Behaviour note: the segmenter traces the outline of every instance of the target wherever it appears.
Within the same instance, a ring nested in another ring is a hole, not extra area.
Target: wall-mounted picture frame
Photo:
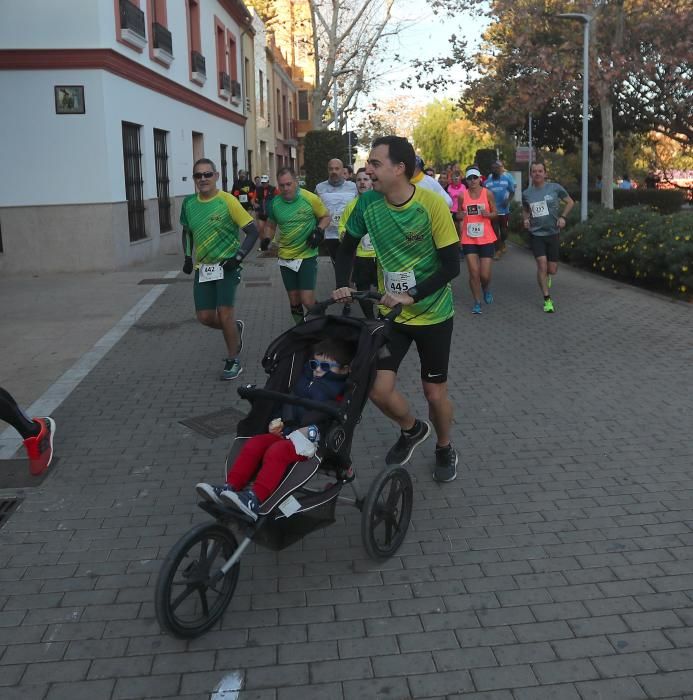
[[[54,88],[56,114],[85,114],[84,86],[80,85],[75,85],[71,86],[65,85],[56,85]]]

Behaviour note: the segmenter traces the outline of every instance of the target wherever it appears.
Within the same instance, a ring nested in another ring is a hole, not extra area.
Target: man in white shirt
[[[449,208],[451,208],[454,202],[442,186],[432,177],[424,173],[424,161],[417,155],[414,175],[409,182],[417,187],[428,189],[442,196]]]
[[[344,178],[344,165],[340,159],[335,158],[328,161],[328,180],[318,183],[315,192],[329,211],[332,221],[325,231],[325,246],[331,259],[334,264],[337,249],[339,245],[339,223],[343,212],[348,202],[356,198],[358,193],[355,183]]]

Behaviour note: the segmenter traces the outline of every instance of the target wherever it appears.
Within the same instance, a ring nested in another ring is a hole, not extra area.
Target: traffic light
[[[353,131],[349,131],[343,134],[343,138],[345,143],[346,163],[353,166],[357,156],[358,134]]]

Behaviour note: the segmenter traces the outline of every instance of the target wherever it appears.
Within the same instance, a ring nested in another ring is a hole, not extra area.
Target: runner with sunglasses
[[[482,314],[481,302],[482,294],[485,304],[493,303],[493,295],[490,289],[492,261],[495,253],[495,243],[497,238],[491,222],[497,217],[494,195],[489,190],[481,186],[481,172],[473,166],[466,170],[465,179],[468,188],[461,197],[461,210],[457,215],[462,217],[461,234],[462,251],[467,264],[470,288],[474,300],[472,314]]]
[[[193,177],[198,193],[187,196],[182,204],[180,222],[183,227],[183,245],[185,256],[183,272],[190,275],[195,270],[193,293],[197,319],[205,326],[222,330],[227,350],[227,356],[221,376],[222,380],[233,380],[243,372],[238,356],[242,350],[244,323],[235,319],[235,298],[241,275],[241,262],[252,249],[258,237],[258,232],[252,216],[233,195],[216,188],[219,175],[213,161],[204,157],[194,163]],[[245,233],[244,242],[240,243],[240,229]],[[193,249],[195,250],[196,264],[193,264]]]

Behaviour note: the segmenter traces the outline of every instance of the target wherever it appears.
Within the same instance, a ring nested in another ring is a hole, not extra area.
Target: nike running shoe
[[[195,490],[199,497],[209,502],[218,504],[222,504],[221,495],[224,491],[233,490],[227,485],[215,485],[202,482],[196,485]]]
[[[40,425],[40,432],[35,436],[27,438],[23,441],[29,460],[30,466],[30,473],[35,476],[43,474],[48,468],[52,460],[53,454],[53,443],[56,426],[55,421],[50,417],[34,418],[33,422]]]
[[[237,353],[239,354],[242,352],[243,346],[244,322],[245,321],[240,320],[236,320],[237,333],[239,338],[238,349]]]
[[[225,361],[225,365],[221,375],[221,380],[232,380],[237,378],[244,371],[238,359],[228,359]]]
[[[481,314],[482,310],[480,302],[475,302],[475,303],[472,308],[472,314]]]
[[[493,303],[494,299],[492,292],[489,290],[484,292],[484,301],[487,305]]]
[[[555,309],[553,303],[551,299],[546,299],[544,302],[543,310],[547,313],[554,313]]]
[[[410,434],[401,430],[400,436],[395,444],[388,452],[385,460],[387,465],[404,465],[409,461],[415,448],[425,441],[429,437],[431,430],[430,424],[426,421],[421,421],[417,419]]]
[[[440,482],[448,482],[452,481],[456,478],[457,474],[458,455],[452,444],[442,447],[436,447],[435,454],[436,465],[433,474],[434,480]]]

